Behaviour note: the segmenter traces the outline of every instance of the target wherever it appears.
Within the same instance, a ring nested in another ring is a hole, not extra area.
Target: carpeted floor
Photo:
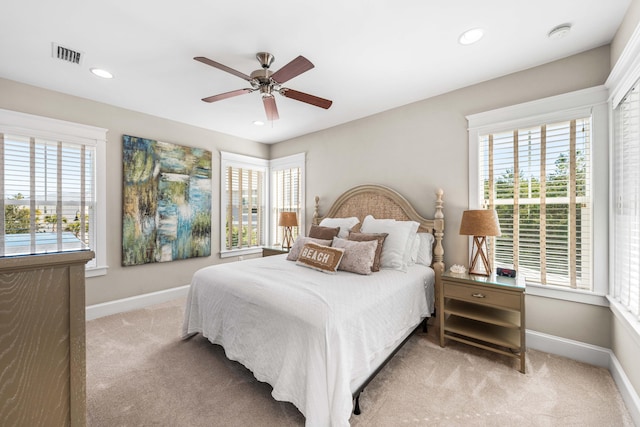
[[[367,387],[361,397],[362,415],[350,417],[352,426],[634,426],[608,370],[534,350],[527,350],[527,374],[518,373],[516,361],[461,344],[451,343],[444,349],[437,344],[436,329],[432,327],[428,334],[416,334]],[[245,367],[227,359],[221,347],[211,344],[199,335],[185,341],[180,340],[184,298],[149,308],[87,321],[87,423],[89,427],[143,426],[304,426],[304,418],[292,404],[273,400],[270,385],[258,382]]]

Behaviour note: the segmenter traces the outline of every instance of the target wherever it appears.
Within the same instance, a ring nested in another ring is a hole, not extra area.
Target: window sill
[[[239,249],[223,251],[220,252],[220,258],[225,258],[241,256],[262,253],[262,247],[250,247],[252,248]]]
[[[557,287],[545,285],[531,284],[527,283],[526,290],[526,294],[531,295],[538,296],[586,304],[609,307],[609,301],[605,295],[598,294],[584,291],[564,289]]]
[[[101,266],[99,267],[94,267],[89,269],[89,268],[85,269],[85,278],[95,277],[100,276],[106,275],[107,273],[108,266]]]

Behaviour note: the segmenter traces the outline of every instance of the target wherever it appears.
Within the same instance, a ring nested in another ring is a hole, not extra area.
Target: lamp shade
[[[496,210],[490,209],[488,210],[468,210],[463,212],[459,234],[463,235],[478,236],[500,236],[501,232]]]
[[[297,216],[296,212],[281,212],[279,217],[279,221],[278,225],[280,226],[289,227],[293,227],[298,226],[298,223]]]

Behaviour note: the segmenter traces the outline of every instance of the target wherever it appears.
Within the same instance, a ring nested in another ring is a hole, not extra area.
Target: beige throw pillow
[[[325,246],[310,242],[303,246],[297,261],[297,264],[327,273],[335,273],[341,261],[344,254],[344,249]]]
[[[348,236],[348,240],[357,241],[370,241],[374,240],[378,242],[377,245],[373,264],[371,270],[372,272],[376,272],[380,270],[380,259],[383,246],[385,240],[389,233],[362,233],[350,232]]]
[[[328,227],[316,225],[312,225],[309,233],[309,237],[320,239],[328,240],[332,240],[334,237],[338,236],[339,230],[340,232],[340,227]]]
[[[340,270],[346,271],[363,275],[367,275],[371,274],[376,251],[378,244],[378,240],[362,241],[356,241],[337,238],[333,238],[332,248],[343,248],[345,252],[338,268]]]

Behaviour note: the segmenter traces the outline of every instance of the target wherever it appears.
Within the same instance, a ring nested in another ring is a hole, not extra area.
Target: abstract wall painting
[[[122,265],[127,266],[207,256],[211,255],[211,215],[212,157],[210,151],[127,135],[123,135],[123,188]]]

